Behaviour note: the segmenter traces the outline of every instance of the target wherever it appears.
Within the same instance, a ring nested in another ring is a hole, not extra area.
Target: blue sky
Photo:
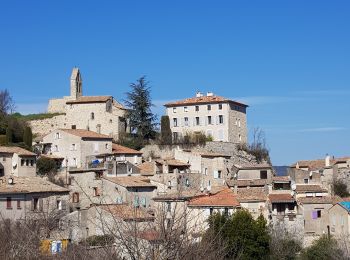
[[[77,66],[82,70],[84,95],[112,95],[118,100],[124,99],[129,83],[146,74],[151,83],[153,100],[156,105],[155,111],[161,115],[163,111],[162,104],[169,101],[193,96],[197,90],[212,91],[216,94],[246,102],[250,105],[248,112],[249,130],[260,126],[265,132],[273,163],[277,165],[288,164],[300,159],[323,158],[327,153],[336,156],[350,155],[349,121],[350,103],[350,1],[344,1],[204,1],[29,1],[0,1],[0,89],[7,88],[12,94],[21,113],[44,112],[49,98],[68,95],[70,73],[73,66]]]

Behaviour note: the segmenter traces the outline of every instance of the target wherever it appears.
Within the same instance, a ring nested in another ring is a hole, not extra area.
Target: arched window
[[[78,203],[79,201],[79,194],[80,193],[76,192],[74,193],[73,194],[73,203]]]
[[[91,120],[94,120],[95,117],[93,111],[91,114]]]

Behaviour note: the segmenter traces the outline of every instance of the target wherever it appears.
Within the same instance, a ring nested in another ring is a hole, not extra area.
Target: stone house
[[[247,129],[246,110],[248,106],[239,102],[235,101],[219,96],[215,96],[212,92],[208,92],[206,96],[198,92],[195,97],[168,103],[164,105],[166,108],[166,113],[169,117],[170,121],[171,130],[173,134],[173,139],[176,140],[182,137],[187,133],[203,133],[207,136],[211,136],[214,141],[218,141],[238,143],[247,143]]]
[[[196,197],[190,199],[187,205],[189,213],[188,221],[188,225],[193,233],[198,234],[202,234],[206,231],[209,226],[208,219],[213,213],[218,212],[224,214],[230,215],[234,213],[236,209],[240,208],[240,204],[237,199],[237,195],[229,188],[224,188],[226,189],[221,190],[216,193],[205,193]]]
[[[8,176],[0,178],[0,212],[3,219],[19,220],[43,218],[47,219],[48,218],[54,217],[58,219],[68,213],[69,190],[54,184],[39,177],[32,176],[28,177],[11,177]]]
[[[90,167],[93,162],[96,162],[96,156],[102,154],[112,154],[112,138],[108,136],[94,132],[82,129],[57,129],[43,137],[43,143],[49,144],[50,148],[48,151],[48,154],[53,156],[66,158],[62,162],[62,167],[79,168],[86,168]]]
[[[135,165],[140,165],[142,162],[142,152],[136,150],[117,144],[113,143],[112,146],[112,153],[117,161],[127,161]]]
[[[324,197],[329,195],[328,191],[320,185],[312,184],[298,184],[292,187],[294,190],[296,198],[305,197],[310,197],[308,198],[315,197]]]
[[[338,238],[348,238],[350,234],[350,202],[348,201],[341,201],[334,205],[329,209],[330,229],[330,234]]]
[[[302,212],[304,220],[304,231],[306,236],[319,236],[325,234],[330,234],[329,210],[335,202],[335,198],[328,196],[324,196],[322,197],[301,197],[297,199],[298,204],[300,208],[300,212]]]
[[[33,133],[44,135],[49,133],[58,128],[63,128],[84,129],[93,131],[110,136],[116,140],[119,138],[119,135],[125,133],[127,128],[125,116],[125,110],[122,105],[115,100],[112,96],[83,96],[82,78],[79,68],[73,68],[70,80],[70,95],[62,98],[49,100],[48,112],[54,115],[50,118],[30,121]]]
[[[97,204],[92,205],[86,209],[74,211],[61,220],[61,227],[68,233],[71,240],[75,242],[78,242],[91,236],[100,235],[112,235],[120,251],[121,242],[120,239],[128,239],[131,233],[136,232],[142,232],[152,227],[153,227],[154,217],[142,208],[136,207],[124,203],[122,204],[105,204],[101,205]]]
[[[247,209],[252,215],[255,219],[259,217],[261,214],[266,218],[264,219],[268,219],[268,214],[269,212],[268,207],[268,203],[267,205],[268,199],[266,189],[261,187],[248,187],[239,189],[233,191],[237,194],[237,198],[242,208]]]
[[[153,203],[152,199],[156,194],[157,190],[157,186],[151,183],[149,179],[145,177],[141,176],[125,176],[121,177],[102,177],[103,185],[103,190],[107,197],[115,203],[121,204],[122,203],[127,203],[136,207],[151,208]]]
[[[7,177],[14,176],[19,177],[36,176],[36,154],[22,148],[18,147],[14,147],[0,146],[0,177],[6,176]]]

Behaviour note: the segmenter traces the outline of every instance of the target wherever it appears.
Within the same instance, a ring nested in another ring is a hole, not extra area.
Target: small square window
[[[222,110],[222,104],[219,104],[218,107],[219,110]]]
[[[309,179],[304,179],[304,183],[307,184],[309,183]]]
[[[195,106],[195,111],[199,111],[199,106]]]
[[[207,110],[210,111],[211,109],[211,105],[207,105]]]

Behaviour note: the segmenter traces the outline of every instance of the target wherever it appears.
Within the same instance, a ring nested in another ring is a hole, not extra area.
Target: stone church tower
[[[74,67],[72,71],[71,77],[70,80],[70,97],[75,100],[82,96],[82,79],[81,74],[79,68]]]

